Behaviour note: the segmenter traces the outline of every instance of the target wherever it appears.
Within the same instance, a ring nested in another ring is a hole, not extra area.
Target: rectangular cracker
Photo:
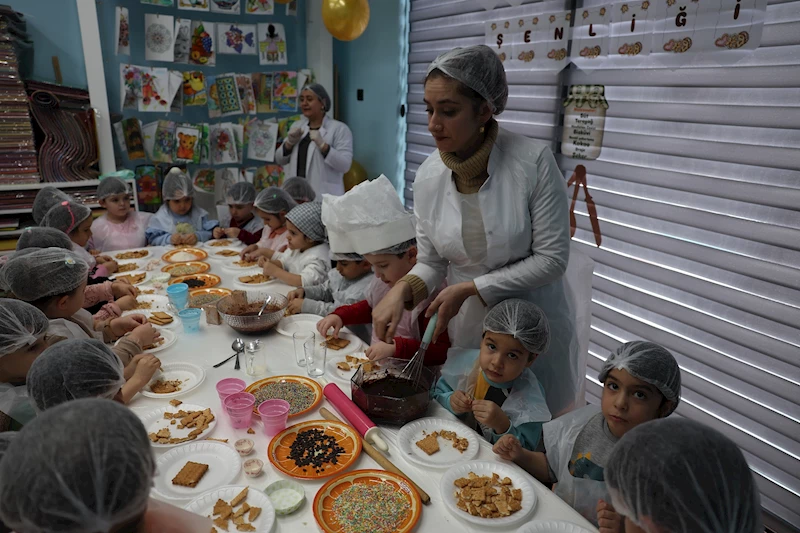
[[[230,503],[232,507],[236,507],[246,499],[249,489],[249,487],[245,487]]]
[[[416,442],[416,446],[423,450],[429,456],[436,453],[440,450],[436,436],[431,434]]]
[[[172,485],[184,486],[192,488],[196,487],[198,483],[206,473],[209,467],[207,464],[197,463],[190,461],[188,461],[176,476],[172,480]]]

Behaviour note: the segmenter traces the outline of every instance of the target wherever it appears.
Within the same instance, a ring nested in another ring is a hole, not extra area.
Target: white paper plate
[[[497,462],[477,461],[458,465],[445,472],[440,482],[440,492],[445,505],[452,515],[458,518],[485,528],[504,527],[512,526],[524,521],[528,517],[535,507],[537,500],[533,486],[522,471],[515,467]],[[513,488],[522,490],[522,509],[507,517],[495,518],[483,518],[474,516],[458,508],[456,504],[455,491],[459,489],[452,483],[457,479],[468,476],[471,471],[480,476],[491,476],[496,472],[501,478],[508,477],[512,480]]]
[[[146,283],[152,278],[152,272],[143,270],[136,270],[138,271],[133,271],[121,273],[118,273],[108,278],[112,280],[115,280],[121,277],[143,274],[145,274],[145,278],[142,279],[142,281],[132,284],[136,286]]]
[[[202,247],[209,251],[213,250],[232,249],[241,249],[245,247],[243,243],[238,239],[232,239],[225,237],[221,239],[213,239],[206,241],[202,243]],[[219,240],[230,240],[231,244],[224,246],[213,246],[210,244]]]
[[[229,502],[245,489],[245,485],[223,487],[206,493],[192,500],[184,509],[199,515],[206,516],[211,515],[215,503],[220,499]],[[276,513],[268,496],[254,487],[250,486],[245,502],[252,507],[260,507],[262,511],[258,518],[252,524],[256,529],[258,533],[270,533],[276,518]],[[232,531],[236,531],[234,526],[229,526]]]
[[[397,434],[398,447],[402,456],[412,462],[428,468],[447,468],[473,459],[478,454],[480,445],[476,433],[471,429],[460,422],[436,417],[418,419],[403,426]],[[438,439],[440,450],[430,456],[417,446],[416,442],[437,430],[443,430],[454,431],[458,437],[466,438],[469,442],[468,448],[462,453],[453,447],[451,441],[440,438]]]
[[[150,295],[141,294],[136,297],[139,302],[151,302],[151,309],[143,309],[127,310],[122,312],[122,316],[127,316],[135,314],[141,314],[147,317],[156,312],[165,312],[173,317],[173,322],[164,326],[156,326],[162,328],[174,329],[180,323],[180,319],[169,304],[169,299],[167,296],[154,294]]]
[[[326,368],[327,372],[325,376],[329,376],[340,381],[350,383],[352,377],[357,370],[358,366],[348,371],[341,370],[337,367],[337,363],[343,362],[347,362],[345,355],[340,355],[336,352],[332,357],[332,352],[328,351]],[[360,359],[366,359],[366,356],[364,352],[355,352],[357,353],[345,354],[347,355],[351,355]]]
[[[265,282],[256,284],[239,282],[238,278],[249,275],[253,275],[263,273],[263,269],[259,268],[251,268],[240,271],[236,271],[233,278],[233,283],[235,286],[246,290],[251,289],[255,289],[279,282],[279,280],[273,278]]]
[[[322,316],[310,314],[298,314],[282,318],[275,330],[280,334],[287,336],[291,338],[295,332],[317,333],[316,326],[319,321],[323,319]]]
[[[329,359],[333,357],[338,360],[344,360],[345,355],[351,355],[358,352],[363,352],[364,348],[364,344],[358,336],[343,329],[339,333],[339,338],[349,340],[351,343],[340,350],[335,350],[328,347],[327,354],[327,358]],[[314,326],[314,330],[316,333],[316,323]]]
[[[187,393],[201,384],[205,378],[205,371],[200,367],[191,363],[181,362],[162,364],[161,368],[161,372],[156,374],[141,392],[144,396],[161,399],[170,399]],[[167,381],[178,380],[182,381],[181,390],[172,393],[162,394],[158,394],[150,391],[150,385],[159,380],[163,380]]]
[[[156,467],[156,474],[153,480],[153,491],[161,497],[172,500],[190,500],[222,486],[229,484],[238,476],[241,468],[241,459],[234,449],[226,444],[211,441],[199,442],[194,441],[190,444],[167,452],[158,459]],[[195,488],[172,485],[172,480],[188,461],[205,464],[210,467]]]
[[[208,407],[184,403],[177,407],[168,404],[164,406],[148,412],[140,417],[148,434],[155,433],[164,428],[169,428],[172,437],[181,438],[186,437],[195,428],[188,428],[178,429],[179,422],[174,425],[170,425],[170,421],[162,416],[166,412],[176,413],[182,410],[188,412],[193,411],[204,410]],[[216,426],[219,414],[212,409],[215,418],[204,432],[199,435],[197,439],[178,444],[168,444],[150,443],[155,448],[172,448],[197,443],[210,436]]]
[[[170,330],[157,327],[160,333],[164,340],[164,343],[154,348],[143,351],[146,353],[157,353],[165,350],[169,348],[176,343],[177,339],[177,334]]]
[[[227,250],[235,250],[238,254],[241,250],[235,247],[231,246],[229,247],[205,248],[208,254],[208,258],[206,259],[222,262],[228,262],[232,260],[239,260],[239,256],[226,256],[216,255],[216,251]]]
[[[120,262],[144,261],[145,263],[149,260],[152,255],[148,249],[144,247],[139,248],[135,248],[123,250],[118,250],[111,252],[103,252],[102,255],[106,255],[110,257],[119,263]],[[122,254],[127,252],[142,251],[148,252],[142,257],[135,258],[121,259],[117,258],[117,254]]]
[[[591,531],[577,525],[568,522],[560,521],[533,521],[524,525],[517,530],[516,533],[592,533]]]

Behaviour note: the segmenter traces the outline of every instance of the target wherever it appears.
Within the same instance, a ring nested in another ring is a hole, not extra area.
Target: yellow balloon
[[[353,159],[350,169],[344,174],[343,179],[345,189],[345,193],[357,185],[367,180],[367,175],[366,171],[360,163]]]
[[[368,24],[370,16],[370,12],[368,0],[323,0],[322,9],[322,17],[326,27],[333,37],[343,41],[351,41],[362,35]]]

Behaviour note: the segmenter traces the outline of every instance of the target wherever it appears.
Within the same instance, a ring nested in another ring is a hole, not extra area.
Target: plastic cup
[[[272,399],[262,402],[258,407],[258,412],[262,421],[265,435],[270,438],[281,432],[286,427],[290,405],[287,401],[279,399]]]
[[[316,334],[308,337],[303,344],[305,357],[305,361],[308,375],[313,378],[322,377],[325,373],[325,369],[327,350],[327,344],[322,336]]]
[[[166,292],[171,304],[179,311],[185,309],[188,304],[189,295],[188,290],[188,285],[184,283],[176,283],[167,287]]]
[[[224,409],[224,399],[233,394],[243,392],[246,387],[246,383],[244,380],[237,378],[227,378],[220,380],[215,386]]]
[[[303,332],[296,332],[292,335],[295,355],[297,365],[302,368],[306,368],[304,348],[303,344],[309,337],[314,335],[313,333],[307,331]]]
[[[192,308],[187,308],[179,311],[178,315],[182,321],[184,332],[189,333],[199,332],[200,327],[200,319],[202,312],[200,309]]]
[[[227,396],[223,401],[223,405],[224,409],[228,414],[234,429],[239,429],[250,427],[253,413],[253,408],[255,404],[255,398],[252,394],[245,392],[239,392]]]

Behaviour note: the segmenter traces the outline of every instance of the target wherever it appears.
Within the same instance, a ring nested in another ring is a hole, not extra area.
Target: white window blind
[[[601,155],[597,161],[578,161],[556,154],[566,179],[578,164],[585,164],[603,235],[602,248],[596,248],[582,192],[576,210],[578,228],[574,239],[596,263],[593,281],[591,344],[587,372],[587,400],[598,404],[602,389],[596,378],[603,360],[621,342],[643,337],[668,347],[681,364],[684,387],[682,403],[675,416],[694,418],[725,433],[742,448],[762,490],[762,506],[777,522],[800,531],[800,211],[800,1],[769,0],[761,47],[740,62],[723,66],[711,59],[673,70],[644,63],[636,68],[607,66],[590,73],[571,68],[558,75],[516,70],[507,71],[511,95],[508,110],[499,117],[503,127],[558,145],[561,91],[571,84],[603,84],[609,106]],[[427,129],[422,84],[426,66],[439,53],[452,47],[484,43],[483,21],[553,11],[574,6],[560,2],[531,3],[485,11],[477,0],[411,0],[405,198],[411,205],[415,170],[435,147]],[[591,0],[573,7],[590,7],[603,2]]]

